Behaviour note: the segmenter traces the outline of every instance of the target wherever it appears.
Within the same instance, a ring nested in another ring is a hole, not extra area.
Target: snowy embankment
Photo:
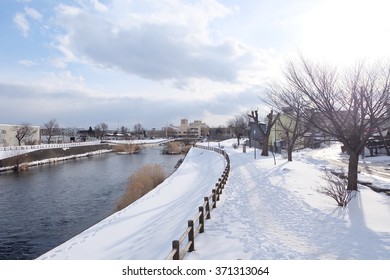
[[[14,146],[0,147],[0,160],[3,159],[23,154],[39,150],[61,148],[66,149],[68,148],[84,146],[98,145],[102,143],[100,140],[98,141],[80,142],[57,144],[50,144],[34,145]],[[160,138],[158,139],[136,140],[121,141],[123,140],[114,140],[106,141],[103,143],[121,144],[125,143],[126,144],[152,145],[157,145],[172,141],[172,140]]]
[[[187,227],[187,221],[197,212],[198,206],[203,203],[203,198],[209,194],[225,168],[225,160],[222,155],[214,152],[196,148],[192,148],[177,171],[156,188],[123,210],[114,214],[59,246],[39,257],[39,259],[165,259],[171,250],[172,240],[177,239]]]
[[[39,150],[50,149],[60,148],[67,149],[67,148],[85,146],[96,145],[100,144],[100,141],[93,141],[89,142],[80,142],[74,143],[52,144],[34,145],[14,146],[0,147],[0,159],[8,158],[11,157],[31,152]]]
[[[35,145],[27,146],[18,146],[0,147],[0,160],[9,158],[20,155],[46,150],[50,150],[61,149],[65,151],[71,149],[77,149],[81,147],[104,145],[101,141],[93,141],[89,142],[81,142],[73,143],[53,144]],[[104,153],[111,152],[111,149],[100,149],[95,151],[81,152],[80,151],[72,153],[71,155],[61,156],[55,156],[51,155],[47,158],[37,160],[33,160],[25,163],[21,162],[21,166],[28,167],[36,166],[41,165],[74,159],[91,156]],[[152,146],[156,146],[170,141],[172,140],[166,139],[151,139],[146,140],[118,141],[109,141],[105,142],[106,144],[110,143],[111,144],[130,144],[128,143],[141,145],[147,147]],[[14,169],[15,163],[13,163],[6,166],[0,167],[0,172],[9,171]]]

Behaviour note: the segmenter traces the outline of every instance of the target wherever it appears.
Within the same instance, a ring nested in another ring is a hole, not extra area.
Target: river
[[[125,190],[128,177],[139,168],[147,164],[160,164],[165,168],[167,176],[174,172],[174,167],[182,155],[162,155],[162,147],[149,147],[134,155],[119,155],[112,153],[36,167],[17,174],[11,173],[0,173],[0,259],[34,259],[112,214],[114,210],[116,203]]]

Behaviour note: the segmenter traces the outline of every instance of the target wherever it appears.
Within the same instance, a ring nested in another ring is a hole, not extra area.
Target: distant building
[[[255,122],[250,121],[249,124],[249,137],[247,145],[249,145],[251,148],[254,144],[256,147],[260,147],[262,145],[264,138],[264,134],[266,130],[266,124],[264,123],[258,123],[260,124],[255,126]],[[262,131],[259,130],[259,125],[260,127],[261,130],[262,128]]]
[[[0,124],[0,146],[4,147],[7,146],[18,146],[19,144],[18,139],[16,138],[18,130],[19,130],[24,126],[22,125],[18,125]],[[29,130],[29,131],[26,135],[21,141],[21,145],[28,145],[39,144],[40,142],[40,127],[38,126],[28,126]]]
[[[187,138],[191,138],[206,137],[209,132],[209,128],[208,125],[199,120],[195,120],[193,123],[189,123],[187,119],[181,119],[181,121],[180,126],[176,127],[176,136],[178,137]]]

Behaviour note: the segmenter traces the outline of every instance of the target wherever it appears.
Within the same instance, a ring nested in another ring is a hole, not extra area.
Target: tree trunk
[[[292,158],[293,146],[290,146],[290,144],[287,148],[288,161],[292,161]]]
[[[237,136],[237,141],[239,147],[240,145],[240,136]]]
[[[348,183],[347,190],[357,190],[358,174],[358,166],[359,152],[354,151],[350,151],[349,163],[348,168]]]
[[[261,155],[264,156],[269,156],[269,143],[268,145],[269,140],[269,136],[267,135],[265,135],[263,139],[263,146]]]

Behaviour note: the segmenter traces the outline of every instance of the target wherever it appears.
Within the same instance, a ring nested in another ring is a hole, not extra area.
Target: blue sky
[[[259,99],[268,83],[277,79],[285,62],[301,53],[311,59],[333,63],[339,67],[353,63],[360,59],[387,59],[390,46],[390,20],[387,15],[390,5],[384,0],[359,1],[345,0],[219,0],[188,1],[168,0],[151,1],[128,0],[0,0],[0,123],[16,123],[29,122],[34,125],[40,125],[55,117],[61,126],[90,127],[105,121],[113,129],[123,125],[132,128],[134,124],[140,123],[147,128],[159,128],[171,123],[178,124],[181,118],[200,119],[213,126],[222,125],[231,117],[254,108],[267,109]]]

